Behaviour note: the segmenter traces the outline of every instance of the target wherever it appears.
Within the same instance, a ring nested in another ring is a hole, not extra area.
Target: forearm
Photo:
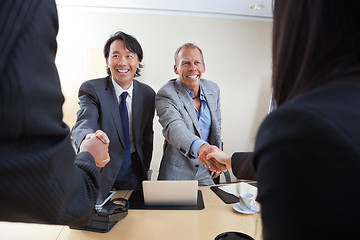
[[[252,159],[253,155],[253,152],[236,152],[232,155],[231,159],[231,163],[232,169],[233,174],[239,179],[256,180],[256,175],[255,171],[253,167]]]
[[[81,143],[85,138],[87,134],[91,133],[95,133],[99,128],[98,119],[99,121],[99,116],[98,103],[93,95],[95,95],[91,89],[91,87],[84,84],[80,87],[79,94],[79,104],[80,108],[77,114],[77,119],[75,124],[73,127],[71,132],[76,148],[79,149]]]
[[[37,149],[30,145],[23,145],[22,148],[27,152],[12,151],[8,148],[4,150],[1,159],[2,164],[11,159],[11,162],[7,163],[9,170],[1,174],[1,181],[0,194],[2,198],[0,208],[1,214],[0,219],[8,221],[34,222],[39,223],[75,225],[81,225],[86,223],[93,210],[98,192],[98,180],[99,170],[95,165],[94,160],[89,153],[82,153],[76,157],[76,167],[74,164],[75,154],[70,143],[68,135],[65,135],[63,139],[54,144],[43,149]]]

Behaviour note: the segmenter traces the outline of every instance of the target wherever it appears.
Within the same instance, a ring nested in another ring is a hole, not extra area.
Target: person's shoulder
[[[167,81],[161,88],[165,88],[172,87],[175,85],[177,79],[171,79]]]
[[[297,114],[302,115],[306,114],[316,116],[320,119],[325,119],[332,118],[333,112],[344,111],[343,115],[347,111],[351,111],[352,107],[352,103],[360,101],[360,84],[356,87],[353,86],[346,82],[333,82],[331,83],[322,85],[296,97],[290,100],[285,103],[275,111],[272,117],[275,118],[282,117],[285,115]]]
[[[206,92],[216,93],[218,96],[220,93],[220,89],[217,83],[213,82],[213,81],[201,78],[200,83],[200,84],[203,88],[205,91]]]
[[[285,103],[267,115],[267,116],[261,124],[257,133],[264,134],[269,137],[272,135],[284,135],[297,133],[298,136],[306,132],[307,130],[316,128],[318,126],[324,126],[325,122],[331,121],[332,117],[329,110],[329,102],[324,100],[319,94],[310,92],[297,97]]]
[[[106,85],[109,79],[109,76],[107,77],[92,79],[88,80],[82,83],[82,86],[89,86],[87,85],[97,86]]]
[[[178,91],[176,85],[176,79],[172,79],[168,81],[157,91],[156,96],[156,101],[159,101],[165,99],[172,99],[177,98],[178,95]]]
[[[201,78],[200,81],[201,84],[206,86],[210,86],[210,87],[219,89],[218,84],[216,82],[206,79]]]
[[[178,79],[172,79],[168,81],[159,89],[158,93],[159,92],[167,92],[172,90],[175,89],[176,80]]]
[[[142,91],[143,91],[152,95],[155,95],[155,92],[153,88],[149,85],[145,83],[139,81],[135,79],[133,80],[134,82],[134,87],[138,87],[142,89]]]

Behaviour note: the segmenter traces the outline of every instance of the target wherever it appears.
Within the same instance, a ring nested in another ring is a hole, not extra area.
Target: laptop
[[[186,205],[197,205],[198,191],[198,180],[173,181],[167,181],[161,180],[159,181],[143,181],[143,188],[144,202],[146,206],[165,206]]]

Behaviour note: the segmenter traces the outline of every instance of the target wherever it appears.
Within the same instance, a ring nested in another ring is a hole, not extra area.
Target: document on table
[[[240,193],[247,192],[252,193],[256,198],[258,192],[257,187],[256,187],[244,182],[239,182],[241,183],[231,184],[217,187],[220,189],[225,192],[233,195],[237,197],[239,197]]]

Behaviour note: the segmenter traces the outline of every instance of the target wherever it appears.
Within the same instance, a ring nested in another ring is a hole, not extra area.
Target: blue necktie
[[[128,93],[126,91],[121,94],[121,101],[119,109],[120,109],[120,115],[123,133],[125,148],[125,152],[124,157],[122,163],[121,169],[127,171],[131,164],[131,149],[129,131],[129,121],[127,108],[126,103],[126,98]]]

